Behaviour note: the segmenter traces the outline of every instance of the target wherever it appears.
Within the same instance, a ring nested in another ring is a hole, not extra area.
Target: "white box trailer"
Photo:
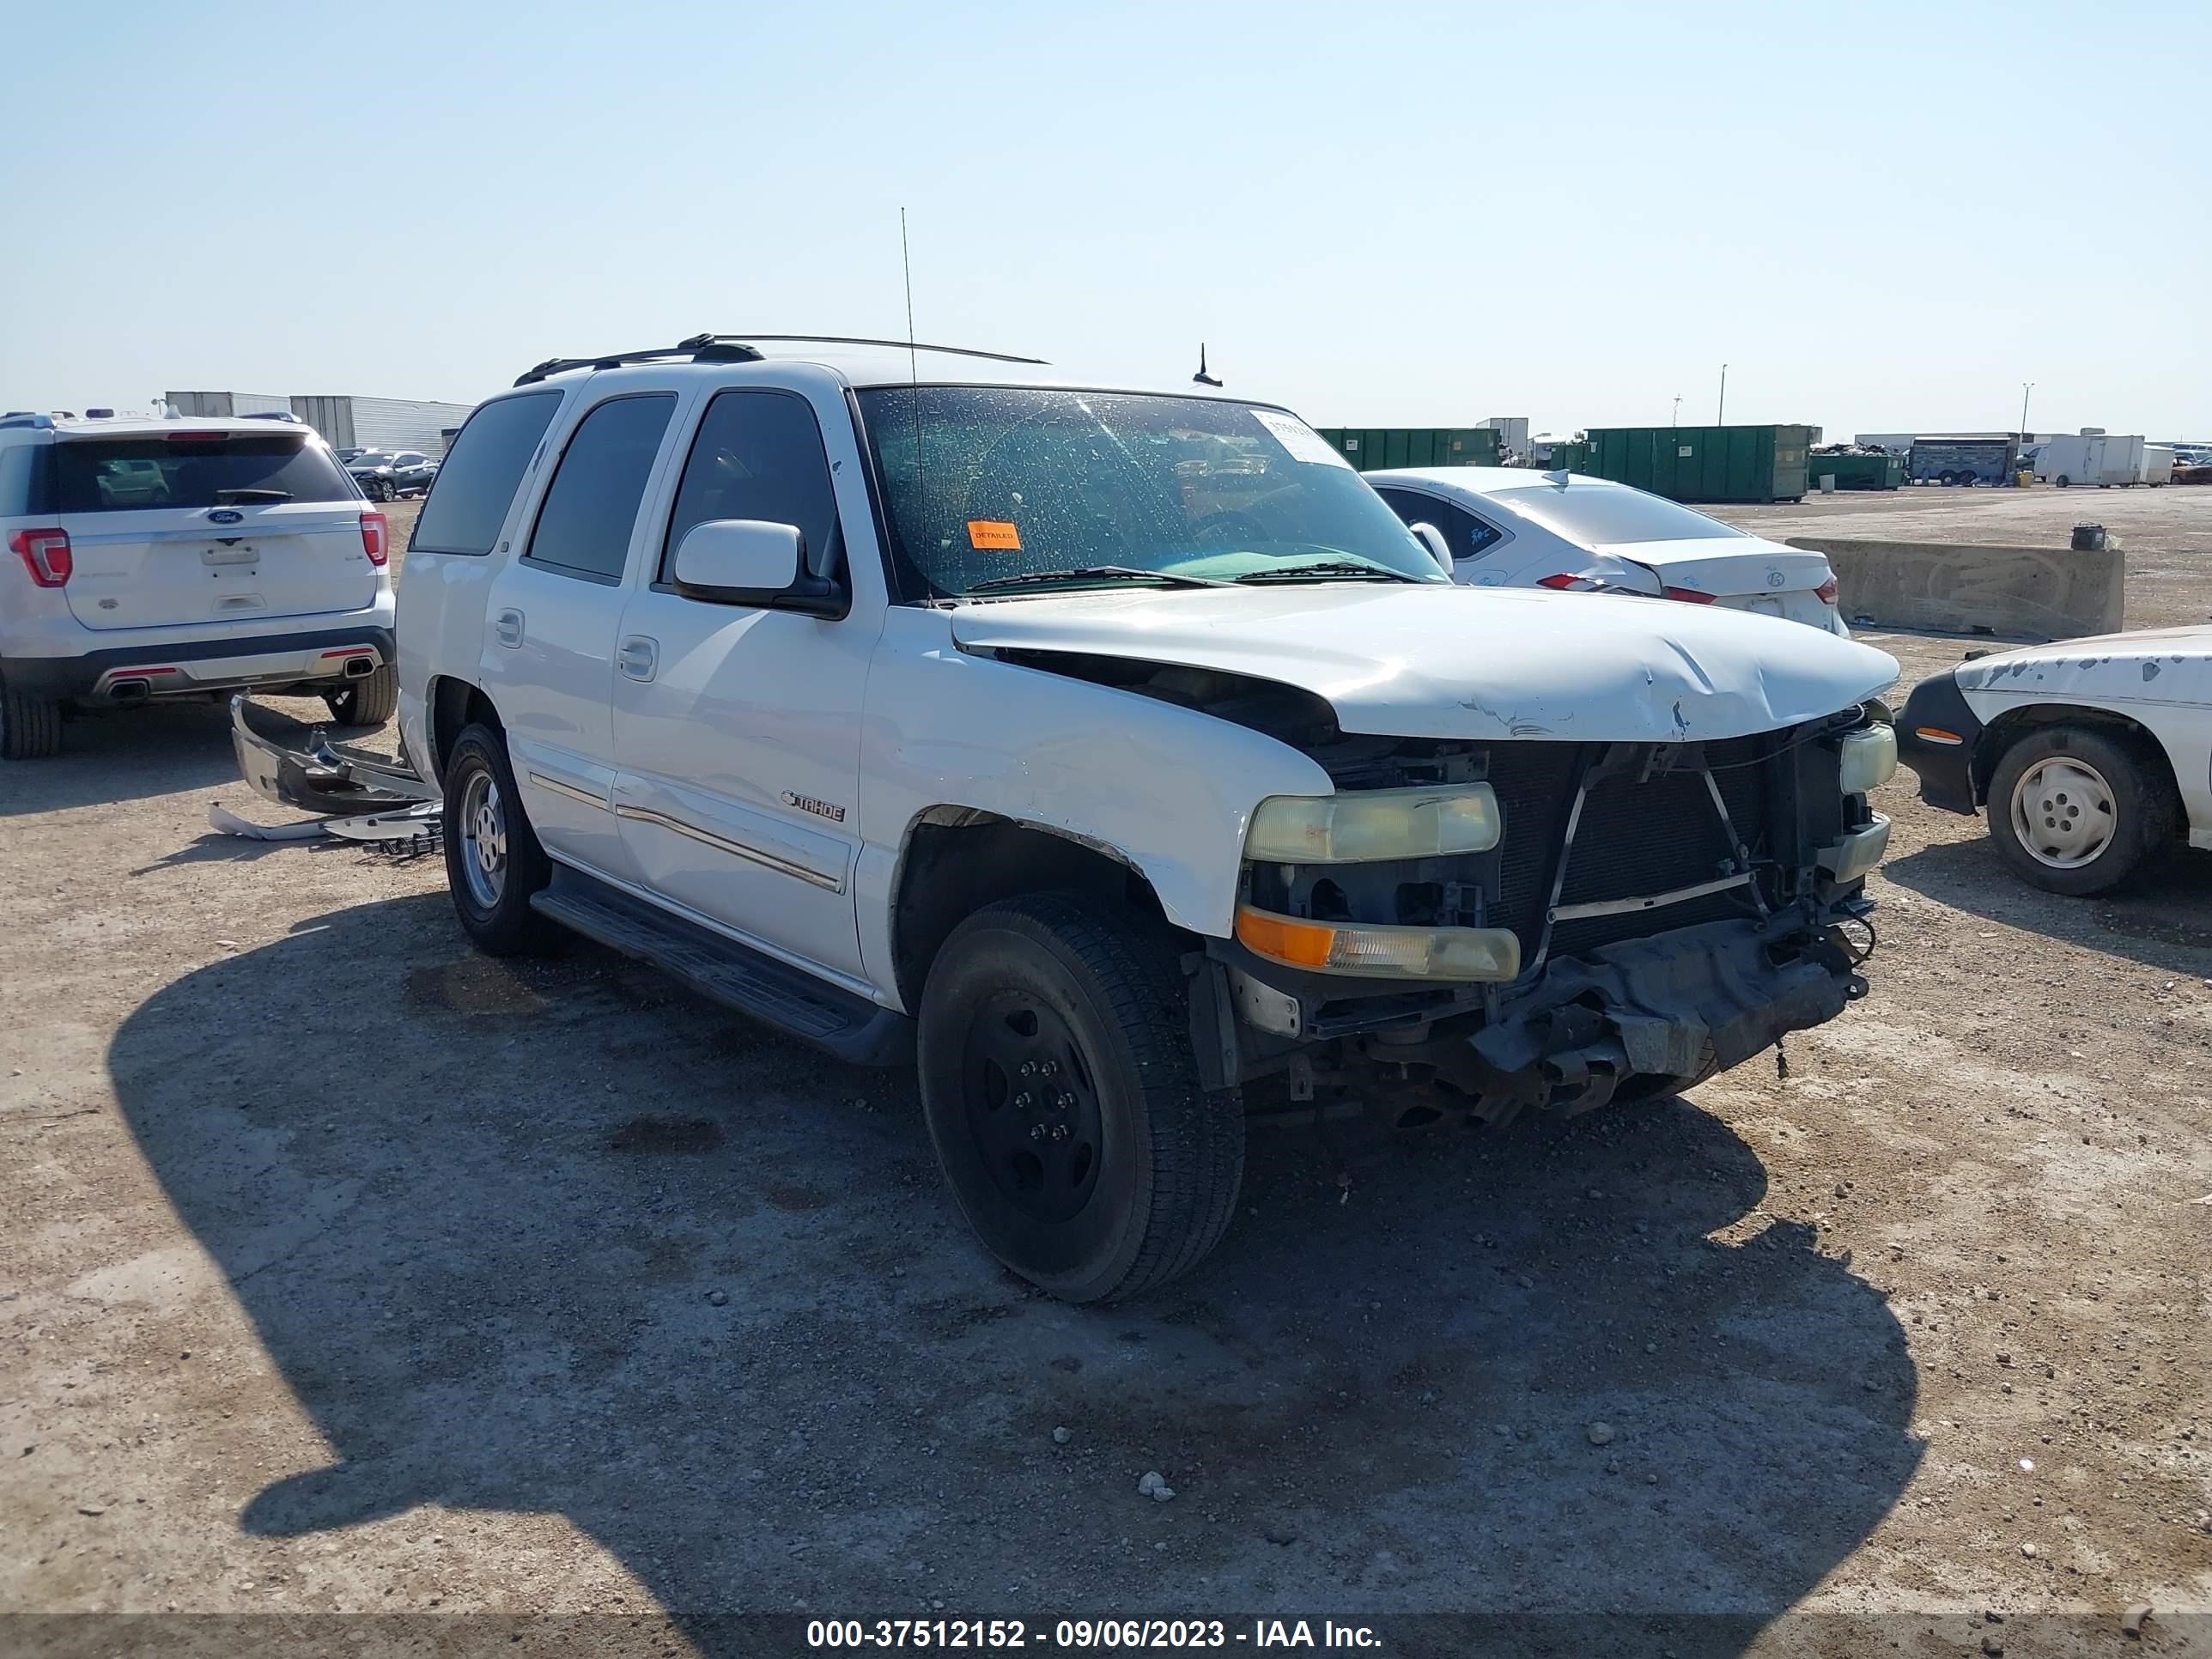
[[[2057,435],[2045,441],[2035,458],[2035,473],[2039,480],[2061,487],[2112,487],[2144,483],[2145,440],[2140,435],[2113,434],[2096,431]]]
[[[2138,482],[2155,487],[2170,483],[2178,457],[2176,450],[2170,445],[2145,444],[2142,467]]]
[[[413,451],[442,458],[447,442],[444,434],[458,428],[471,410],[473,404],[415,399],[400,399],[341,394],[294,396],[289,403],[289,410],[314,429],[334,448],[356,447],[388,452]]]

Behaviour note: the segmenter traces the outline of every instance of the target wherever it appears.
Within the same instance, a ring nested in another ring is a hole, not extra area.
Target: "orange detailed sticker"
[[[977,550],[1021,550],[1022,545],[1017,526],[1010,521],[984,520],[969,520],[967,525],[972,547]]]

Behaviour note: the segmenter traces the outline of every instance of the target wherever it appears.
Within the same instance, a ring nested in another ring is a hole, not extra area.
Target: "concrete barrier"
[[[1840,612],[1848,621],[1954,634],[1985,633],[2000,637],[2040,641],[2119,631],[2124,626],[2124,559],[2117,547],[2094,551],[1990,545],[1910,544],[1875,540],[1812,537],[1790,539],[1789,545],[1826,554],[1838,580]]]

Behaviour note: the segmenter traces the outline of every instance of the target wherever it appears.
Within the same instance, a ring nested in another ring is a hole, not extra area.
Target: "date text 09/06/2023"
[[[1048,1626],[1039,1620],[932,1619],[809,1620],[805,1635],[810,1649],[844,1648],[1130,1650],[1244,1647],[1260,1649],[1323,1648],[1376,1650],[1383,1644],[1372,1627],[1304,1620],[1257,1620],[1240,1627],[1221,1620],[1060,1620]]]

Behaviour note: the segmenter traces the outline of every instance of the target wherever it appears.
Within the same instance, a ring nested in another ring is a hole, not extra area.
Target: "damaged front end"
[[[1501,1122],[1529,1109],[1570,1115],[1608,1103],[1680,1091],[1835,1017],[1868,988],[1858,970],[1875,945],[1863,881],[1887,847],[1888,823],[1868,806],[1867,792],[1894,769],[1895,740],[1877,705],[1754,736],[1701,744],[1364,742],[1311,733],[1305,746],[1339,783],[1339,818],[1361,825],[1361,800],[1402,800],[1425,790],[1437,835],[1407,817],[1411,841],[1372,833],[1373,858],[1346,856],[1345,836],[1313,836],[1318,859],[1300,860],[1270,830],[1249,848],[1236,939],[1213,943],[1199,1020],[1202,1054],[1222,1081],[1287,1071],[1293,1098],[1309,1098],[1327,1073],[1364,1072],[1442,1091],[1480,1120]],[[1205,1004],[1234,1014],[1208,1023]]]

